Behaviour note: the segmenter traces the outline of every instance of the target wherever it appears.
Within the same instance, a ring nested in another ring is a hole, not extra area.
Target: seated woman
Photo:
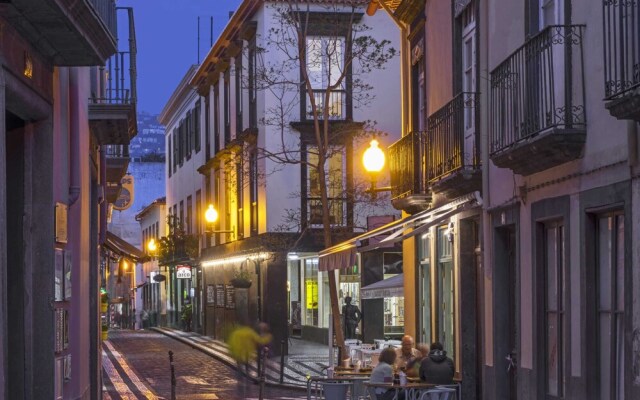
[[[393,368],[396,358],[396,351],[392,348],[385,348],[380,354],[378,361],[378,365],[372,371],[370,378],[370,383],[384,383],[393,384],[393,374],[394,376]],[[395,399],[396,389],[376,388],[375,389],[377,400],[391,400]],[[399,391],[397,400],[404,400],[405,396],[403,391]]]

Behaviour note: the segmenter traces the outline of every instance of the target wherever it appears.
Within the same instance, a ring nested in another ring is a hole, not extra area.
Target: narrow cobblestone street
[[[181,400],[194,399],[257,399],[259,395],[259,386],[250,382],[244,394],[238,388],[236,371],[228,366],[197,350],[159,333],[144,331],[110,331],[108,340],[103,343],[103,382],[105,399],[171,399],[171,380],[168,351],[173,351],[176,380],[176,398]],[[270,387],[265,387],[264,398],[276,400],[294,400],[307,398],[302,391]]]

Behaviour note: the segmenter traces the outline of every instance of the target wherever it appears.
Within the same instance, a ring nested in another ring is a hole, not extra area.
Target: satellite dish
[[[166,280],[166,276],[161,274],[156,274],[153,278],[153,280],[157,282],[161,282]]]

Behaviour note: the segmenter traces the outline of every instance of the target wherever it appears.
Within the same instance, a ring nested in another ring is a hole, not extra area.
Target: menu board
[[[207,304],[215,304],[215,289],[214,285],[207,285]]]
[[[216,307],[224,307],[225,305],[225,292],[224,285],[222,284],[216,284],[215,293],[216,291],[216,299],[215,303]]]
[[[231,285],[226,285],[226,308],[229,309],[235,309],[235,288]]]

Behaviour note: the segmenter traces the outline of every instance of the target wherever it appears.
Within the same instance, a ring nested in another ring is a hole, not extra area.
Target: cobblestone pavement
[[[220,399],[224,400],[247,399],[258,399],[259,386],[249,382],[243,387],[238,384],[237,372],[228,366],[197,350],[157,332],[141,331],[109,331],[109,339],[103,343],[103,382],[105,399],[170,399],[171,383],[168,350],[173,351],[176,382],[176,400]],[[290,390],[266,386],[264,390],[264,399],[275,400],[297,400],[306,399],[306,393],[299,390]]]

